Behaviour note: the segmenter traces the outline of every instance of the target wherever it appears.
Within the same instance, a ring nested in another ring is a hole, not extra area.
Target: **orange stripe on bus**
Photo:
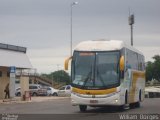
[[[139,78],[142,78],[142,80],[145,80],[145,72],[135,71],[133,71],[132,76],[132,81],[131,79],[132,84],[130,92],[129,103],[131,103],[135,102],[134,97],[135,99],[136,92],[136,88],[137,86],[136,85]]]

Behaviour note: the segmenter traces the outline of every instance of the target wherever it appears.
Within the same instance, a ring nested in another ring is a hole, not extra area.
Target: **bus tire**
[[[124,105],[119,106],[119,110],[122,111],[124,111],[128,102],[128,92],[126,90],[125,97],[125,101]]]
[[[130,108],[139,108],[140,107],[140,103],[142,99],[141,98],[141,89],[139,92],[139,98],[138,102],[132,103],[130,104]]]
[[[136,102],[135,105],[136,108],[139,108],[140,106],[140,102]]]
[[[85,112],[87,109],[87,105],[79,105],[79,108],[81,112]]]
[[[142,101],[142,97],[141,90],[139,92],[139,102],[141,102]]]
[[[128,92],[126,90],[125,97],[125,106],[128,102]]]
[[[130,103],[130,107],[131,109],[135,108],[139,108],[140,106],[140,102],[142,101],[141,94],[141,89],[139,92],[139,98],[138,102],[132,103]]]
[[[140,105],[141,100],[142,102],[141,93],[141,89],[139,92],[139,101],[135,103],[135,107],[138,107],[139,109]]]
[[[130,109],[134,109],[135,107],[135,103],[130,103],[129,105]]]

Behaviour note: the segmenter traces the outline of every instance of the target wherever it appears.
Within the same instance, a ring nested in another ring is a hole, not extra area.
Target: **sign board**
[[[15,73],[16,71],[16,67],[15,66],[11,66],[10,69],[10,73]]]

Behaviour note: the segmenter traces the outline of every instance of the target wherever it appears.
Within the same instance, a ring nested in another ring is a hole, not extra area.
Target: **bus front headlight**
[[[116,104],[118,101],[118,99],[115,99]]]

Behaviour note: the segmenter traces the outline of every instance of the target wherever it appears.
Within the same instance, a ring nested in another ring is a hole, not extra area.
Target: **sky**
[[[73,0],[0,0],[0,43],[3,43],[17,45],[27,47],[27,54],[34,68],[36,68],[38,73],[49,73],[58,70],[63,69],[64,60],[70,56],[70,18],[71,16],[70,11],[71,7],[70,6]],[[160,0],[74,0],[78,2],[78,4],[73,6],[72,22],[73,48],[81,41],[103,39],[111,39],[122,40],[129,44],[130,44],[130,27],[128,24],[129,9],[130,13],[135,15],[135,23],[133,26],[133,33],[134,47],[141,51],[145,57],[145,61],[153,61],[152,57],[156,54],[160,54],[160,17],[159,13],[160,9]]]

